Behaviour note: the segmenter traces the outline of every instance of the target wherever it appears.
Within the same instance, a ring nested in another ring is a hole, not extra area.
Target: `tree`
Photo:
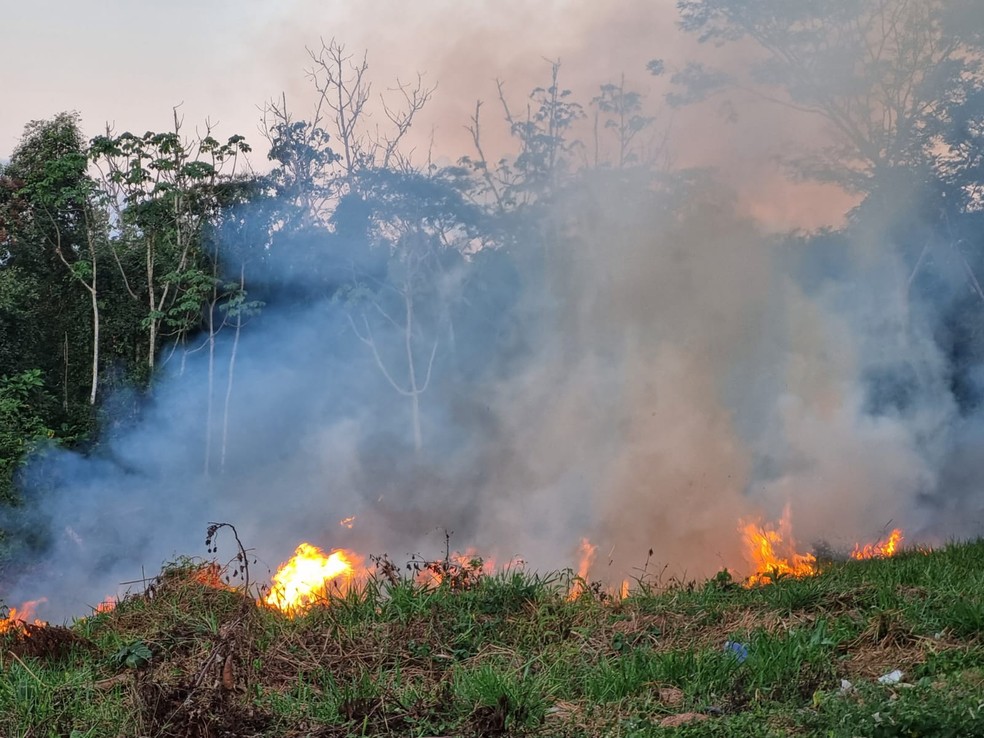
[[[55,432],[48,427],[45,419],[50,413],[50,398],[45,391],[43,378],[40,371],[36,369],[9,376],[0,376],[0,503],[8,504],[16,500],[14,488],[14,474],[37,444],[53,437]]]
[[[825,119],[834,142],[807,156],[798,156],[791,162],[805,175],[837,183],[860,193],[870,193],[878,184],[893,181],[932,164],[934,146],[940,142],[940,122],[963,97],[969,80],[981,79],[980,48],[969,34],[955,33],[953,12],[962,4],[937,0],[678,0],[682,29],[698,34],[700,41],[724,45],[750,40],[764,53],[746,76],[691,64],[673,77],[682,90],[670,98],[677,103],[694,101],[726,89],[744,90],[756,96]]]
[[[476,157],[463,156],[458,162],[480,178],[471,189],[474,197],[491,199],[501,214],[533,204],[555,192],[573,165],[572,155],[581,143],[569,137],[575,123],[584,117],[583,107],[572,99],[572,90],[560,87],[560,61],[551,61],[550,80],[546,87],[535,87],[528,96],[525,114],[515,113],[506,98],[505,84],[497,79],[499,100],[511,135],[519,145],[515,156],[501,158],[494,166],[487,160],[481,140],[481,100],[477,104],[468,129],[472,136]]]
[[[90,356],[88,405],[95,406],[99,381],[100,345],[99,256],[106,239],[106,221],[95,184],[87,172],[87,152],[76,113],[63,113],[50,120],[30,122],[3,175],[8,184],[0,207],[7,257],[4,267],[16,270],[44,290],[35,293],[40,300],[53,299],[58,301],[41,309],[53,310],[64,300],[50,272],[54,266],[86,291],[90,310],[88,352]],[[78,331],[78,326],[63,328],[64,342],[49,335],[44,342],[46,351],[56,352],[55,345],[63,344],[66,369],[62,384],[65,410],[71,402],[68,373],[69,355],[74,343],[69,337]],[[44,373],[53,381],[54,370],[53,366]]]
[[[148,372],[153,371],[162,337],[179,339],[198,327],[201,307],[213,285],[200,247],[202,232],[220,205],[217,193],[219,184],[235,176],[238,156],[251,150],[242,136],[234,135],[223,144],[212,136],[208,126],[205,134],[187,142],[181,135],[182,123],[175,108],[173,131],[165,133],[148,132],[139,137],[128,132],[114,137],[110,131],[92,140],[91,156],[102,177],[119,229],[112,253],[131,299],[140,300],[139,290],[144,293],[147,344],[145,360]],[[133,269],[141,262],[142,275]]]
[[[412,127],[416,117],[430,99],[435,88],[427,86],[419,73],[414,84],[398,80],[389,92],[399,100],[396,104],[383,95],[374,101],[366,53],[360,58],[347,52],[345,46],[334,39],[326,42],[322,38],[320,50],[307,49],[312,66],[307,73],[316,93],[310,120],[298,120],[288,107],[286,96],[270,101],[264,108],[263,131],[270,144],[269,158],[279,163],[271,175],[279,190],[300,205],[305,217],[315,217],[326,223],[339,199],[356,187],[361,173],[392,169],[408,171],[413,168],[410,158],[401,148],[401,142]],[[375,102],[388,123],[381,126],[371,121],[370,110]]]
[[[602,85],[598,95],[590,102],[594,110],[593,130],[594,166],[599,167],[603,161],[601,138],[601,129],[614,132],[616,153],[610,164],[615,167],[622,168],[634,164],[640,164],[653,155],[636,146],[636,140],[640,134],[653,125],[656,117],[644,115],[642,104],[643,99],[640,93],[626,89],[624,73],[618,84],[608,83]]]
[[[454,310],[461,298],[461,286],[468,267],[464,252],[479,239],[477,210],[466,203],[459,192],[438,176],[382,171],[363,176],[359,191],[351,193],[339,203],[333,222],[340,237],[365,241],[381,258],[380,268],[370,270],[353,264],[343,294],[350,325],[357,338],[368,348],[374,364],[392,390],[408,400],[414,449],[419,453],[424,444],[421,401],[434,379],[437,359],[454,351]]]
[[[899,309],[906,314],[914,292],[931,301],[939,301],[942,286],[959,297],[943,308],[947,322],[966,311],[968,294],[979,311],[984,301],[979,275],[984,263],[979,257],[979,228],[971,214],[980,207],[982,189],[979,155],[984,107],[984,20],[979,3],[960,0],[678,0],[682,28],[718,45],[744,44],[745,52],[758,54],[748,74],[690,65],[673,76],[680,90],[671,98],[677,103],[690,102],[727,90],[738,91],[826,121],[830,141],[813,151],[786,158],[798,175],[837,184],[863,197],[850,220],[851,231],[890,244],[907,268],[898,280]]]

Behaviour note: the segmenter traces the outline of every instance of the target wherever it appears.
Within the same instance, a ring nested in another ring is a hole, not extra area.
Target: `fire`
[[[816,559],[811,553],[797,553],[791,531],[790,512],[787,506],[777,526],[764,526],[751,522],[740,521],[739,529],[742,534],[746,551],[746,557],[753,566],[755,573],[744,582],[746,586],[771,583],[781,576],[805,577],[815,575],[818,571]],[[874,543],[856,544],[850,555],[852,559],[888,558],[896,554],[904,537],[901,529],[896,528],[886,537]]]
[[[349,516],[339,521],[339,525],[348,529],[352,529],[357,516]]]
[[[40,599],[26,602],[19,607],[10,607],[8,614],[5,618],[0,618],[0,635],[6,634],[12,632],[25,632],[24,624],[31,620],[33,625],[42,626],[47,623],[34,617],[37,606],[47,601],[45,597]]]
[[[329,585],[333,583],[342,590],[346,590],[363,566],[363,558],[352,552],[340,549],[327,554],[316,546],[305,542],[298,546],[292,558],[283,564],[274,576],[270,592],[265,599],[266,604],[289,613],[295,612],[312,604],[326,596]]]
[[[573,601],[582,595],[585,589],[588,579],[589,572],[597,551],[597,546],[590,543],[589,539],[582,537],[579,547],[579,562],[577,572],[577,577],[574,582],[568,595],[568,601]]]
[[[231,590],[234,589],[227,582],[223,581],[223,569],[217,562],[210,562],[194,569],[191,575],[191,580],[208,588]]]
[[[904,538],[903,533],[900,529],[896,528],[885,538],[873,544],[862,545],[857,543],[851,553],[851,558],[858,560],[876,558],[885,558],[893,556],[898,552],[900,544]]]
[[[94,613],[105,613],[113,611],[118,603],[117,597],[111,595],[95,606]]]
[[[812,554],[796,552],[791,530],[788,508],[784,513],[777,527],[769,525],[763,526],[753,522],[740,521],[739,528],[742,534],[746,550],[746,556],[754,566],[755,573],[744,582],[746,586],[771,583],[781,576],[811,576],[817,573],[816,559]]]

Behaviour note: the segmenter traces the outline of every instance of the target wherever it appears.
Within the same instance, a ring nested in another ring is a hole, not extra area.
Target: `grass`
[[[257,604],[240,590],[211,587],[192,562],[167,567],[148,594],[127,598],[113,610],[80,620],[69,628],[48,627],[0,636],[0,735],[20,738],[132,736],[448,736],[452,735],[621,736],[984,736],[984,540],[928,552],[906,551],[891,559],[826,564],[818,576],[746,589],[722,574],[708,581],[641,588],[621,602],[591,589],[569,602],[569,575],[537,576],[517,571],[467,578],[453,586],[424,587],[407,578],[381,577],[291,619]],[[877,677],[901,669],[901,684],[880,684]]]

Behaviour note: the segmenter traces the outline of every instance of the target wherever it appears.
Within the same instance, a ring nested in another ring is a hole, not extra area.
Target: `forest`
[[[422,79],[391,88],[380,104],[368,58],[333,39],[310,51],[311,105],[291,108],[285,95],[263,105],[260,136],[187,124],[176,107],[171,129],[144,132],[104,129],[68,110],[27,124],[0,177],[0,585],[25,596],[52,583],[75,608],[124,581],[140,561],[153,565],[199,538],[209,520],[232,519],[252,544],[290,550],[295,535],[328,530],[367,545],[411,550],[436,528],[554,565],[569,559],[582,531],[630,566],[649,554],[711,570],[739,546],[717,542],[749,508],[775,515],[788,503],[809,535],[863,535],[897,520],[929,539],[979,536],[981,415],[984,383],[984,15],[971,0],[775,2],[679,0],[679,24],[704,47],[731,50],[749,63],[719,68],[700,60],[669,69],[655,48],[647,70],[673,88],[665,100],[651,100],[619,78],[594,90],[567,89],[562,62],[543,62],[543,84],[524,94],[499,81],[498,99],[477,103],[465,125],[474,145],[453,160],[408,147],[407,133],[437,90]],[[700,107],[711,112],[762,106],[821,125],[824,134],[780,162],[790,179],[836,186],[856,203],[835,228],[777,233],[755,220],[711,170],[675,166],[667,110]],[[509,151],[486,158],[491,120],[507,127]],[[358,515],[351,532],[337,523]]]

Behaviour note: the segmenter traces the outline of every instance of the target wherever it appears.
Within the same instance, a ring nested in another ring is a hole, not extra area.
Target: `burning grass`
[[[541,577],[516,569],[490,574],[482,562],[445,557],[440,581],[421,579],[420,571],[376,563],[372,573],[289,614],[263,603],[243,585],[229,585],[230,571],[211,562],[187,561],[166,568],[148,590],[66,628],[32,625],[0,635],[0,735],[292,736],[405,735],[767,735],[972,735],[984,730],[979,704],[984,624],[984,541],[925,553],[904,551],[893,557],[830,563],[810,577],[779,577],[769,586],[744,587],[725,573],[705,582],[639,583],[625,600],[588,585],[571,599],[574,572]],[[877,676],[901,668],[906,686],[878,684]],[[56,646],[24,650],[47,639]]]

